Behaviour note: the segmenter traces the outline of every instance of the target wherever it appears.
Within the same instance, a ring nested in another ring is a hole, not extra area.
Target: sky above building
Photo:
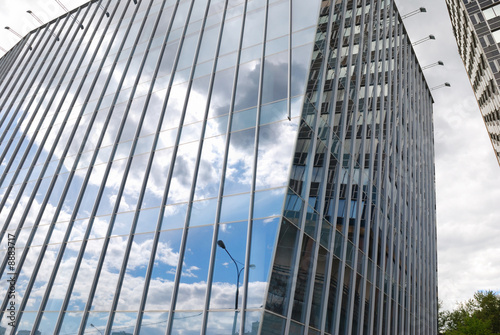
[[[446,66],[437,66],[424,70],[430,88],[437,87],[446,82],[451,83],[451,88],[446,87],[433,90],[436,163],[439,287],[439,295],[446,309],[453,308],[456,302],[470,299],[476,290],[491,290],[500,291],[500,221],[500,171],[485,127],[456,46],[444,0],[395,0],[402,15],[424,6],[428,11],[404,19],[411,41],[418,41],[432,34],[436,39],[416,45],[415,50],[422,67],[441,60]],[[7,26],[23,36],[40,25],[36,19],[25,11],[30,10],[44,23],[65,13],[55,0],[20,0],[14,1],[0,0],[0,21],[3,27]],[[0,57],[20,39],[15,34],[5,29],[0,29]],[[59,0],[67,9],[72,9],[86,2],[85,0]]]

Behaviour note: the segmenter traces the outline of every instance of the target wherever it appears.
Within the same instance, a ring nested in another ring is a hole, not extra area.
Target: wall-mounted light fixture
[[[447,82],[446,82],[442,84],[434,87],[430,89],[432,90],[431,91],[439,89],[445,87],[451,87],[451,84]]]
[[[429,40],[434,40],[436,39],[435,36],[431,34],[431,35],[428,36],[417,41],[413,43],[412,42],[412,46],[415,46]]]
[[[437,66],[444,66],[444,62],[440,61],[433,63],[423,67],[420,69],[424,70]]]
[[[422,7],[421,7],[418,9],[401,16],[403,20],[404,19],[405,19],[411,16],[421,13],[427,13],[426,8]]]

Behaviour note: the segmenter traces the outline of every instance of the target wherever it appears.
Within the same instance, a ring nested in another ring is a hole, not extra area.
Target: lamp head
[[[218,240],[217,242],[218,246],[222,248],[222,249],[226,249],[226,247],[223,241],[222,240]]]

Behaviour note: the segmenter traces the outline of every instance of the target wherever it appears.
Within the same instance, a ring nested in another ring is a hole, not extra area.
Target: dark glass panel
[[[286,220],[283,221],[280,227],[280,231],[276,249],[276,253],[271,276],[266,304],[266,309],[281,315],[287,315],[288,305],[290,299],[293,268],[295,259],[294,255],[289,251],[296,250],[298,241],[298,231],[296,227],[291,224]]]
[[[292,313],[292,318],[297,321],[303,323],[305,322],[305,317],[308,307],[309,287],[311,286],[313,259],[316,244],[313,239],[306,235],[303,235],[302,245],[301,250],[296,284],[294,298]]]
[[[337,257],[333,257],[332,263],[332,267],[330,280],[330,284],[328,298],[327,312],[325,329],[331,333],[334,333],[335,325],[337,321],[336,319],[337,309],[338,286],[339,274],[341,262]]]
[[[262,328],[266,330],[266,334],[271,335],[281,335],[285,334],[285,331],[286,319],[275,315],[270,313],[265,312],[264,315],[263,321]]]
[[[324,303],[326,303],[325,287],[326,279],[326,274],[328,269],[327,265],[328,255],[326,249],[320,246],[318,256],[316,260],[317,264],[314,285],[310,316],[309,325],[316,328],[321,329],[321,320],[323,311],[322,307]]]

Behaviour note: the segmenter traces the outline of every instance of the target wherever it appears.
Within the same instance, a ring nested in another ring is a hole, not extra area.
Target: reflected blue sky
[[[279,1],[270,6],[268,22],[274,22],[263,36],[264,2],[256,0],[248,2],[248,14],[243,13],[243,1],[230,2],[212,85],[211,73],[222,11],[222,1],[213,1],[202,42],[198,68],[191,68],[206,0],[195,0],[187,35],[181,34],[191,1],[181,1],[174,18],[170,18],[175,9],[167,3],[142,73],[139,66],[160,4],[155,2],[133,56],[130,47],[142,21],[135,21],[121,53],[117,54],[124,32],[122,28],[113,43],[108,36],[96,50],[101,29],[92,41],[90,52],[96,52],[93,65],[82,49],[76,50],[75,57],[84,56],[77,80],[82,80],[82,86],[72,85],[66,97],[43,81],[39,87],[58,99],[46,113],[56,121],[52,129],[45,123],[35,139],[33,126],[19,123],[19,114],[12,114],[12,124],[27,134],[21,148],[29,151],[27,162],[40,150],[39,165],[48,162],[48,168],[30,208],[23,208],[35,182],[29,183],[16,205],[10,200],[19,193],[18,183],[37,180],[42,168],[37,166],[30,177],[22,171],[17,182],[9,180],[19,161],[17,155],[9,171],[4,171],[10,152],[3,160],[0,172],[8,172],[0,191],[5,194],[7,186],[13,186],[9,199],[0,210],[0,219],[13,214],[12,229],[21,223],[19,218],[25,213],[25,229],[20,231],[19,247],[27,240],[39,209],[43,212],[43,224],[33,229],[34,238],[26,252],[18,289],[23,293],[32,274],[36,282],[27,296],[28,310],[39,305],[49,284],[51,290],[39,330],[50,333],[55,325],[60,307],[70,311],[63,320],[61,333],[78,330],[82,315],[75,312],[84,310],[88,299],[92,298],[89,316],[84,327],[88,333],[105,328],[117,284],[122,285],[116,310],[137,310],[145,281],[149,281],[144,310],[158,311],[144,314],[143,327],[150,335],[164,331],[165,311],[170,309],[177,269],[179,280],[175,306],[181,310],[198,310],[209,289],[216,308],[231,308],[237,284],[235,270],[222,249],[215,247],[214,241],[221,239],[243,268],[248,248],[250,255],[248,290],[240,289],[240,297],[248,291],[248,305],[255,309],[262,306],[282,207],[297,127],[308,64],[301,61],[311,50],[314,31],[294,35],[292,58],[292,121],[287,120],[287,77],[278,75],[287,71],[288,2]],[[185,320],[200,319],[198,314],[179,313],[173,318],[172,333],[189,334]],[[130,331],[137,314],[122,312],[114,317],[112,329]],[[40,268],[32,272],[48,230],[52,233],[51,245],[44,254]],[[232,313],[221,313],[221,324],[209,324],[209,333],[228,329]],[[150,279],[146,277],[157,226],[160,230]],[[247,15],[240,64],[236,64],[243,15]],[[164,54],[160,54],[160,42],[171,20],[173,24]],[[100,258],[103,263],[93,298],[89,296]],[[251,223],[252,246],[246,247],[250,213],[256,219]],[[20,327],[28,327],[34,320],[34,314],[26,314]],[[56,77],[67,83],[72,74],[58,70]],[[140,83],[133,96],[130,88],[138,74]],[[109,44],[111,48],[98,73],[99,62]],[[125,258],[125,245],[132,240],[130,257]],[[126,16],[130,19],[136,7],[129,3]],[[257,106],[261,87],[264,91],[262,107]],[[317,19],[311,15],[304,27],[314,25]],[[262,60],[263,38],[267,38],[268,46]],[[56,270],[53,264],[60,252],[61,264]],[[227,167],[223,171],[226,143],[228,148]],[[5,131],[6,136],[17,141],[21,137]],[[108,237],[110,245],[102,256],[102,248]],[[63,136],[56,142],[55,135],[61,126]],[[122,265],[125,269],[123,282],[118,282]],[[139,123],[144,107],[147,122]],[[58,178],[51,192],[48,187],[53,178]],[[257,193],[250,194],[255,176]],[[41,140],[45,130],[50,135],[45,143]],[[69,122],[63,123],[61,117],[70,113]],[[234,92],[236,104],[231,111],[231,98]],[[153,79],[154,65],[158,65],[157,79]],[[222,206],[216,227],[217,206]],[[126,7],[121,1],[116,15]],[[255,211],[249,206],[255,195]],[[144,9],[149,1],[142,1],[139,7]],[[88,64],[89,75],[81,78]],[[69,301],[67,306],[61,306],[65,296]],[[129,56],[131,61],[128,71],[125,66]],[[80,252],[83,259],[74,266]],[[223,198],[217,200],[222,185]],[[129,236],[136,219],[134,235]],[[212,261],[214,273],[208,273]],[[211,275],[212,287],[206,287]],[[318,11],[312,5],[307,11]],[[183,49],[178,50],[180,37]],[[114,94],[121,84],[121,93]],[[60,161],[61,171],[55,170]],[[110,19],[115,26],[116,16]],[[119,26],[128,24],[127,18]]]

